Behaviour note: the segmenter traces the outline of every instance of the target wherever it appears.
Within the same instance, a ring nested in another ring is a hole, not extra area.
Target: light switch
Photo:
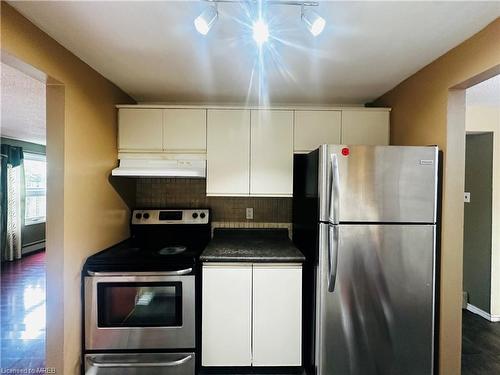
[[[249,220],[253,220],[254,216],[253,215],[253,208],[246,208],[246,219]]]
[[[464,203],[470,203],[470,192],[464,192]]]

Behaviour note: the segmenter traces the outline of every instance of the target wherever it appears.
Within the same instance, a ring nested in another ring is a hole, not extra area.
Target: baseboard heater
[[[46,245],[45,240],[43,240],[39,241],[33,242],[23,245],[22,249],[22,253],[23,255],[36,251],[43,249]]]

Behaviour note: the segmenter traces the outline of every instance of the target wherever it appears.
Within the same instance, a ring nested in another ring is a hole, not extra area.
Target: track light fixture
[[[263,4],[270,5],[278,5],[301,6],[301,18],[313,36],[318,36],[324,30],[326,23],[325,19],[316,12],[309,8],[316,7],[320,4],[316,1],[299,1],[265,0],[203,0],[213,4],[206,9],[195,19],[194,24],[197,31],[202,35],[206,35],[217,19],[218,17],[217,3],[254,3],[259,6]],[[270,35],[269,28],[265,20],[260,17],[252,23],[253,38],[259,47],[268,40]]]
[[[311,33],[315,37],[319,35],[324,29],[326,22],[324,18],[320,16],[314,11],[311,9],[305,9],[302,6],[301,17],[302,21],[304,22]]]
[[[209,32],[210,29],[218,18],[218,11],[216,5],[215,6],[211,6],[206,9],[194,20],[194,24],[196,29],[200,34],[205,35]]]

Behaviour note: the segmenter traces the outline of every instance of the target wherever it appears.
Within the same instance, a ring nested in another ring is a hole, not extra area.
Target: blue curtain
[[[13,167],[19,166],[23,160],[23,152],[22,147],[11,146],[5,144],[1,144],[1,161],[0,192],[0,248],[1,254],[4,254],[6,244],[7,228],[7,208],[8,204],[7,187],[7,166],[10,165]]]

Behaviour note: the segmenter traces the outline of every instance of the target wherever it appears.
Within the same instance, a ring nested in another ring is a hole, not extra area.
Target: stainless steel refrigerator
[[[304,361],[310,364],[317,375],[427,375],[433,373],[434,341],[437,197],[438,183],[438,148],[431,147],[322,145],[318,150],[306,155],[296,155],[294,162],[294,241],[308,259],[305,275],[304,334],[306,351]]]

